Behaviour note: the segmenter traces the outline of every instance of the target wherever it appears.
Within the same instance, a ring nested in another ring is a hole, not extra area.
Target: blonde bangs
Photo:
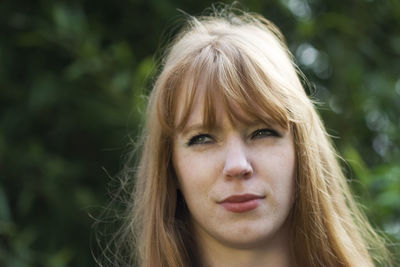
[[[289,128],[289,122],[293,120],[285,104],[285,100],[280,88],[269,79],[268,74],[261,70],[263,69],[237,48],[230,44],[217,41],[203,48],[200,52],[195,52],[195,56],[186,67],[185,71],[180,74],[182,79],[180,79],[179,84],[175,84],[176,88],[174,98],[182,97],[181,101],[176,101],[172,111],[175,115],[179,105],[183,105],[180,118],[176,119],[165,124],[171,126],[175,125],[175,131],[182,131],[188,121],[189,117],[193,110],[193,106],[197,98],[203,96],[203,124],[206,129],[210,129],[216,126],[217,120],[216,105],[221,103],[231,122],[231,123],[238,122],[246,124],[254,123],[254,121],[261,121],[269,125],[274,125],[276,124],[285,129]]]

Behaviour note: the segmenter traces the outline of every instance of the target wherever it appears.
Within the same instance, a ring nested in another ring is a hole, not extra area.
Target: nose
[[[237,140],[233,140],[227,144],[225,163],[224,167],[223,172],[224,177],[233,178],[240,178],[245,179],[250,178],[253,174],[253,169],[251,164],[248,158],[245,145],[243,141],[239,141]]]

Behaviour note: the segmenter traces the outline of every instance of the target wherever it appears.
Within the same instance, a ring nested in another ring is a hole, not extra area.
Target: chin
[[[289,233],[288,228],[286,223],[275,225],[270,225],[267,223],[263,223],[264,228],[251,227],[251,225],[242,226],[236,226],[234,230],[225,232],[226,235],[220,236],[221,243],[229,247],[239,249],[258,249],[267,247],[271,244],[275,244],[288,239]]]

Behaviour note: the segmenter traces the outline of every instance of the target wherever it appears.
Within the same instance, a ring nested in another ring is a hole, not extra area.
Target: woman
[[[137,172],[132,204],[123,235],[126,239],[132,259],[129,263],[151,267],[174,266],[366,266],[390,266],[381,238],[377,235],[357,208],[337,160],[334,150],[310,99],[306,96],[291,56],[278,29],[261,16],[242,13],[238,15],[225,11],[208,17],[190,18],[186,26],[171,45],[162,64],[162,68],[149,99],[140,165]]]

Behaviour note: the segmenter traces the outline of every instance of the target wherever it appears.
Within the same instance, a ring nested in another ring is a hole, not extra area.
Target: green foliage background
[[[0,1],[0,266],[20,267],[29,266],[94,266],[94,261],[90,249],[94,246],[91,215],[98,216],[110,198],[106,188],[111,176],[115,176],[121,168],[128,144],[137,132],[155,64],[154,55],[174,32],[182,17],[177,8],[198,16],[212,1],[163,0],[81,1],[40,0],[36,1]],[[320,111],[339,151],[348,162],[343,165],[353,188],[373,224],[387,233],[394,242],[400,241],[400,2],[393,0],[353,0],[347,1],[325,0],[249,0],[241,2],[242,6],[264,15],[278,25],[286,37],[290,48],[300,67],[314,86],[310,91],[310,95],[321,102]],[[391,250],[399,255],[399,245],[393,244]]]

